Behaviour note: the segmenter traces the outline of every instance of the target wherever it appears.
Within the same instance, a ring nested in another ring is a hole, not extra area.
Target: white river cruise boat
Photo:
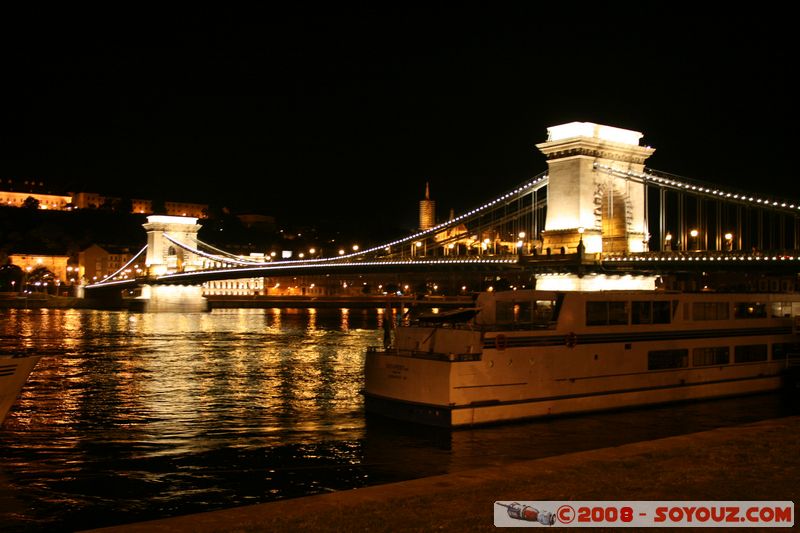
[[[480,293],[474,308],[424,315],[410,325],[397,328],[393,346],[385,350],[369,348],[365,365],[365,402],[367,412],[428,424],[453,427],[652,404],[747,394],[780,389],[784,370],[799,360],[800,293],[689,293],[654,290],[604,291],[559,291],[521,290]]]
[[[2,424],[9,410],[16,400],[34,367],[40,358],[40,356],[4,356],[0,355],[0,425]]]

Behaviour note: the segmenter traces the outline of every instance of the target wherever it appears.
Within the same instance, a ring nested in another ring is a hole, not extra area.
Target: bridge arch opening
[[[600,199],[600,204],[602,246],[603,252],[612,253],[621,253],[628,252],[628,230],[627,217],[628,208],[625,196],[618,192],[614,191],[613,187],[608,187],[604,191]]]

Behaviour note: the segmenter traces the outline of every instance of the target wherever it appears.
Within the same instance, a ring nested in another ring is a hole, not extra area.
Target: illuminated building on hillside
[[[84,209],[96,209],[108,207],[117,210],[122,202],[122,198],[106,196],[93,192],[73,192],[68,195],[48,194],[27,189],[22,191],[6,190],[0,190],[0,206],[15,207],[19,208],[26,207],[26,202],[30,197],[37,201],[39,209],[63,211],[71,208]],[[187,216],[199,218],[207,218],[209,206],[205,204],[170,201],[165,201],[163,205],[165,214],[171,216]],[[131,199],[130,212],[140,214],[153,214],[153,201],[148,199],[138,199]],[[0,186],[6,185],[0,181]]]
[[[72,196],[67,196],[24,192],[0,191],[0,205],[12,207],[24,207],[27,199],[32,198],[39,202],[38,209],[61,210],[65,210],[72,200]]]

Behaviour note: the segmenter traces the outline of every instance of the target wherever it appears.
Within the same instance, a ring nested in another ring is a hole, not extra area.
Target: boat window
[[[722,320],[729,319],[729,306],[727,302],[694,302],[692,311],[694,320]]]
[[[734,305],[735,311],[735,318],[739,319],[760,318],[766,318],[766,304],[754,302],[739,302]]]
[[[785,317],[787,318],[792,316],[792,302],[771,302],[771,317],[776,318],[780,318]]]
[[[628,325],[628,309],[627,302],[623,301],[603,301],[599,302],[586,302],[586,325]]]
[[[628,309],[627,302],[611,301],[613,302],[608,302],[609,315],[609,319],[608,321],[609,325],[628,325]]]
[[[671,321],[672,312],[671,314],[671,306],[669,301],[653,301],[653,324],[669,324]]]
[[[608,321],[608,315],[607,302],[586,302],[586,326],[597,325],[607,325]]]
[[[532,314],[534,306],[533,302],[529,301],[521,301],[523,302],[518,302],[514,309],[514,322],[521,322],[526,323],[532,321]]]
[[[552,300],[536,300],[535,305],[533,317],[534,321],[539,322],[548,322],[556,320],[555,311],[556,313],[556,301]]]
[[[772,360],[780,360],[795,357],[793,358],[800,357],[800,343],[773,343],[772,348]]]
[[[658,370],[687,367],[688,357],[688,349],[673,349],[669,350],[657,350],[648,352],[648,370]]]
[[[512,323],[514,320],[514,309],[515,305],[514,302],[506,301],[497,301],[495,309],[495,317],[496,323],[500,324],[505,323]]]
[[[652,302],[648,301],[647,302],[633,301],[631,309],[631,324],[648,324],[652,323]]]
[[[713,347],[693,348],[693,359],[692,363],[695,367],[699,366],[720,365],[729,364],[729,347],[725,346],[726,347]]]
[[[528,300],[526,301],[500,301],[496,302],[495,311],[495,319],[497,324],[504,324],[519,323],[524,324],[549,322],[554,320],[554,312],[556,305],[556,301],[552,300]]]
[[[763,361],[767,360],[767,344],[754,344],[752,345],[744,345],[736,346],[734,356],[735,363],[741,363]]]
[[[671,306],[669,301],[648,301],[644,302],[638,301],[633,301],[631,305],[631,324],[668,324],[671,320]]]

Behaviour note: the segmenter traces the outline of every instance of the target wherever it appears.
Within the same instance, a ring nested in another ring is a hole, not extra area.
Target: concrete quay
[[[549,501],[553,500],[596,501],[698,500],[707,501],[800,501],[800,415],[697,433],[472,470],[402,482],[100,529],[94,531],[129,533],[307,531],[495,531],[493,515],[495,501]]]

